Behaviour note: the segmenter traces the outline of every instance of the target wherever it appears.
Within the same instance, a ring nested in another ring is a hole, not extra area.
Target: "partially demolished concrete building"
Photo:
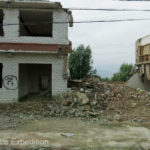
[[[42,90],[47,90],[53,95],[67,91],[67,61],[68,53],[71,52],[71,43],[68,39],[68,23],[72,27],[73,23],[73,19],[70,11],[62,8],[61,4],[57,2],[35,1],[0,1],[0,102],[17,102],[20,98],[25,96],[31,93],[36,93]]]
[[[136,43],[136,62],[134,70],[134,74],[130,79],[127,84],[129,86],[135,88],[139,88],[141,89],[150,91],[150,35],[149,35],[147,36],[146,36],[137,40]]]

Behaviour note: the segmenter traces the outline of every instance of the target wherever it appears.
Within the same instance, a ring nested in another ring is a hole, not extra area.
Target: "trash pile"
[[[14,104],[0,104],[0,114],[2,115],[8,116],[13,119],[15,118],[24,119],[40,119],[44,117],[77,117],[89,119],[96,119],[98,120],[103,118],[101,117],[107,117],[111,121],[115,120],[122,121],[130,119],[140,120],[144,112],[150,113],[150,93],[139,89],[133,89],[129,87],[122,83],[109,83],[92,80],[84,80],[80,81],[70,81],[69,85],[71,89],[70,91],[59,96],[56,96],[46,100],[40,99],[42,100],[34,102],[30,101],[21,102]]]

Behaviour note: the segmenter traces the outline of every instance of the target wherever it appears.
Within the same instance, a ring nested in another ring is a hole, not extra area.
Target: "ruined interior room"
[[[50,93],[52,92],[52,65],[50,64],[19,64],[19,98],[21,98],[28,95],[29,94],[39,93],[43,91],[46,91]]]

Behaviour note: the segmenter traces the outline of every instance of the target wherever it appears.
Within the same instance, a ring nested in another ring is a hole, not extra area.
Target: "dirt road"
[[[76,119],[70,119],[64,118],[66,119],[46,119],[39,121],[29,122],[26,124],[15,129],[4,130],[0,130],[0,139],[4,141],[5,139],[5,141],[9,139],[10,145],[16,147],[20,146],[20,144],[16,144],[20,140],[25,140],[21,142],[23,142],[30,141],[28,140],[37,141],[33,144],[28,144],[22,143],[21,147],[64,147],[70,149],[78,149],[76,148],[82,149],[82,148],[86,149],[91,148],[89,149],[95,150],[96,148],[100,149],[104,149],[103,147],[110,149],[127,149],[132,148],[133,150],[138,148],[139,144],[143,147],[150,148],[150,129],[143,127],[136,126],[130,125],[126,123],[122,124],[119,124],[115,123],[107,125],[108,124],[101,124],[98,122],[87,122],[82,120]],[[71,133],[69,137],[61,136],[63,135],[60,135],[65,133]],[[39,142],[41,140],[47,140],[47,143],[44,144]]]

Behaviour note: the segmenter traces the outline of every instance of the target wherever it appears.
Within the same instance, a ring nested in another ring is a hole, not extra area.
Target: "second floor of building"
[[[0,42],[21,43],[29,43],[50,44],[56,44],[67,45],[69,44],[68,35],[68,21],[70,24],[71,27],[72,25],[73,20],[72,17],[71,12],[62,8],[59,3],[39,2],[24,2],[26,1],[21,2],[9,1],[11,2],[5,1],[0,1]]]

